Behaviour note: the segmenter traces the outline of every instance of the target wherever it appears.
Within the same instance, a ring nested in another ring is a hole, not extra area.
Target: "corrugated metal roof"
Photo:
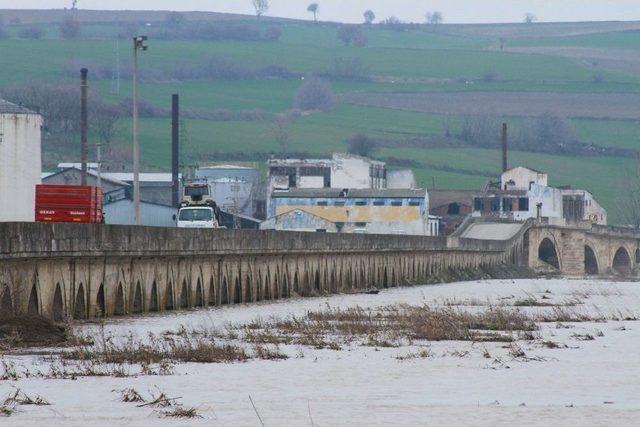
[[[10,102],[0,98],[0,114],[38,114],[33,111],[19,105]]]
[[[335,188],[324,188],[322,189],[293,189],[282,191],[275,191],[271,194],[273,198],[347,198],[424,198],[426,195],[426,190],[422,189],[348,189],[345,196],[344,190]]]

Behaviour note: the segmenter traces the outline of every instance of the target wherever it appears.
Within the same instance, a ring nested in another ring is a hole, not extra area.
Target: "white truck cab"
[[[214,208],[206,206],[189,206],[180,208],[177,217],[177,228],[219,228],[219,225],[215,215]]]

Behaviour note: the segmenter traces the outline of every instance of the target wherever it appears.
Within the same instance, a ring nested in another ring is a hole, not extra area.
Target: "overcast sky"
[[[455,23],[506,22],[520,22],[527,11],[536,14],[541,21],[636,20],[640,20],[640,0],[365,0],[316,0],[320,5],[320,20],[361,22],[363,10],[371,8],[379,19],[393,15],[407,21],[422,22],[426,11],[437,10],[443,12],[446,22]],[[136,9],[199,10],[240,13],[252,13],[251,0],[78,0],[78,8],[95,9]],[[305,6],[312,0],[270,0],[271,7],[267,15],[297,18],[310,18]],[[61,8],[70,6],[72,0],[0,0],[0,8]]]

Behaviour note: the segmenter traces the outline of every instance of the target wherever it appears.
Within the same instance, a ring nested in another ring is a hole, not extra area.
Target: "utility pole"
[[[146,51],[148,47],[143,43],[147,40],[147,36],[135,36],[133,40],[132,96],[133,130],[133,172],[134,184],[133,193],[135,225],[141,225],[140,206],[140,185],[139,181],[140,155],[138,136],[138,110],[137,87],[137,56],[138,50]]]
[[[177,207],[179,203],[179,188],[180,184],[179,179],[179,156],[180,136],[179,132],[180,128],[179,117],[179,94],[172,94],[172,153],[171,159],[172,177],[172,206]]]
[[[502,124],[502,171],[505,172],[508,170],[508,151],[507,128],[507,124],[506,122]]]
[[[81,115],[80,119],[81,137],[81,185],[86,186],[87,184],[87,170],[88,148],[88,128],[87,120],[88,122],[87,109],[87,91],[88,87],[87,78],[88,71],[87,68],[81,68]]]

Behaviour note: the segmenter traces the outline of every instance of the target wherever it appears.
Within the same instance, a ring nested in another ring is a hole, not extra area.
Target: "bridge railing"
[[[0,259],[12,259],[29,257],[126,255],[149,256],[157,255],[226,254],[268,254],[288,252],[308,253],[337,252],[369,252],[439,250],[450,250],[446,237],[432,237],[397,235],[367,235],[332,233],[285,232],[262,230],[214,230],[165,228],[91,224],[0,223]],[[467,241],[455,249],[474,251],[499,251],[505,248],[495,242],[481,241]]]

